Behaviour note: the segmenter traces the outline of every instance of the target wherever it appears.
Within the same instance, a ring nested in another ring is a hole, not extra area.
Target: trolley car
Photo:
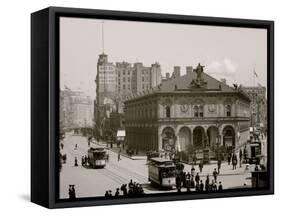
[[[159,185],[157,186],[171,188],[176,185],[176,167],[173,161],[162,158],[150,158],[150,161],[148,165],[148,177],[150,182],[156,184]]]
[[[252,164],[258,164],[260,163],[261,155],[262,157],[261,146],[261,142],[259,141],[254,141],[256,142],[252,142],[251,141],[250,146],[249,163]]]
[[[90,148],[88,151],[88,157],[89,161],[88,161],[90,166],[94,168],[104,168],[106,165],[106,152],[104,148]]]

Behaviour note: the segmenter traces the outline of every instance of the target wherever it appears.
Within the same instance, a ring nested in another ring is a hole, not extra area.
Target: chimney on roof
[[[172,76],[174,77],[172,78],[180,77],[180,66],[174,66],[174,71]]]
[[[191,66],[186,66],[186,74],[192,73],[193,71],[193,67]]]

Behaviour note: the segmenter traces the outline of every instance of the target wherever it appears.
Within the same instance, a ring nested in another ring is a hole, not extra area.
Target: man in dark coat
[[[205,183],[205,190],[208,191],[209,191],[210,183],[209,175],[207,175]]]
[[[231,153],[229,153],[227,158],[228,162],[228,165],[230,165],[231,161]]]
[[[78,161],[76,156],[75,159],[74,166],[78,166]]]
[[[235,170],[237,165],[237,157],[235,153],[233,153],[232,160],[233,170]]]
[[[239,161],[240,169],[242,167],[242,163],[243,155],[242,149],[240,149],[239,154]]]
[[[218,190],[221,191],[223,190],[223,187],[221,181],[219,183]]]
[[[197,173],[195,177],[195,180],[196,184],[199,184],[200,178],[199,173]]]
[[[118,197],[120,195],[119,188],[116,188],[115,197]]]
[[[216,167],[213,172],[214,181],[217,182],[217,179],[218,173],[216,169]]]

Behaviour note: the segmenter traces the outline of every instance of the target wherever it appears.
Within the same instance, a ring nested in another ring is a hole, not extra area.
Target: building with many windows
[[[156,62],[149,67],[143,65],[143,63],[138,62],[133,64],[126,62],[118,62],[115,64],[108,61],[108,56],[105,54],[100,54],[97,64],[96,86],[95,115],[95,119],[97,128],[101,136],[106,136],[106,134],[114,133],[111,127],[107,126],[109,121],[110,116],[117,116],[117,113],[121,115],[121,119],[124,114],[123,110],[124,102],[128,96],[147,90],[156,86],[160,84],[162,79],[161,73],[161,69],[160,64]],[[112,125],[120,125],[118,123]],[[120,118],[117,119],[120,121]]]
[[[73,91],[67,88],[65,89],[60,91],[60,128],[63,129],[85,128],[89,128],[93,127],[93,101],[91,97],[80,91]]]
[[[254,127],[261,127],[266,128],[267,126],[267,108],[266,91],[266,87],[259,85],[257,86],[251,86],[253,87],[247,86],[243,86],[243,90],[248,94],[251,99],[251,103],[250,108],[251,106],[251,112],[250,125]]]
[[[189,69],[185,75],[172,78],[138,96],[132,97],[125,101],[125,123],[127,144],[129,148],[146,151],[151,150],[160,150],[186,152],[193,150],[201,150],[207,148],[214,151],[218,146],[222,146],[229,151],[239,147],[246,142],[249,137],[250,105],[251,99],[239,88],[233,88],[213,78],[203,71],[203,67],[199,64],[196,69],[192,71]]]

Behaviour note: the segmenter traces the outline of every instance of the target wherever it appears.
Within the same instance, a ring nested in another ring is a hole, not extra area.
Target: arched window
[[[226,105],[226,116],[229,117],[231,116],[231,106],[230,105]]]
[[[166,106],[166,117],[169,118],[170,118],[171,114],[170,110],[170,106]]]

